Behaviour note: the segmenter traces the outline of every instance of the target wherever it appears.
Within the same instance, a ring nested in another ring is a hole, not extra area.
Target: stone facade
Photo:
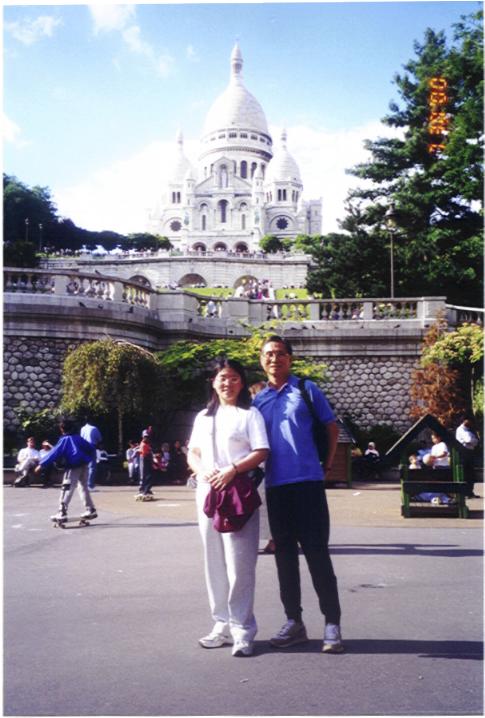
[[[62,369],[64,360],[68,352],[76,348],[81,343],[62,339],[47,339],[40,337],[21,337],[9,339],[5,344],[3,356],[4,370],[4,424],[6,429],[15,429],[18,425],[18,420],[15,409],[23,409],[33,413],[57,406],[60,396]]]
[[[418,362],[413,357],[354,357],[327,360],[329,383],[325,392],[340,417],[348,415],[362,428],[368,428],[377,423],[388,424],[400,432],[406,431],[410,425],[409,412],[410,408],[409,391],[412,373]]]

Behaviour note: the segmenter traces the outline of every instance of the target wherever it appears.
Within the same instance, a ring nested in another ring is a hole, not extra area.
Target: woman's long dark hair
[[[251,404],[251,396],[249,390],[245,371],[243,366],[236,360],[230,359],[226,357],[221,357],[216,359],[209,369],[209,381],[212,382],[220,371],[228,368],[234,371],[240,376],[242,383],[242,387],[236,402],[236,406],[245,409],[249,408]],[[211,397],[207,405],[207,410],[206,415],[211,417],[215,415],[220,404],[218,395],[211,385],[212,392]]]

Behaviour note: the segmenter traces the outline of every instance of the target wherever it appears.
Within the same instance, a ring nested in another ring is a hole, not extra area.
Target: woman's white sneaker
[[[230,645],[234,642],[231,637],[224,634],[217,632],[213,631],[206,636],[199,639],[199,644],[203,647],[208,649],[217,648],[221,647],[225,645]]]
[[[234,643],[232,651],[232,656],[237,657],[248,657],[253,655],[254,647],[253,642],[249,641],[239,640]]]

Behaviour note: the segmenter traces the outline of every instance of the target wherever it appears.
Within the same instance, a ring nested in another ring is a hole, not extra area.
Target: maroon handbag
[[[262,502],[255,483],[250,472],[238,474],[225,488],[218,491],[211,487],[204,503],[203,511],[208,517],[213,519],[213,527],[220,533],[233,532],[241,530]],[[213,447],[214,457],[216,456],[215,433],[215,418],[214,416],[213,431]]]
[[[208,517],[213,519],[213,527],[220,533],[240,531],[262,502],[253,480],[248,473],[237,475],[226,488],[217,492],[212,486],[205,500],[203,510]]]

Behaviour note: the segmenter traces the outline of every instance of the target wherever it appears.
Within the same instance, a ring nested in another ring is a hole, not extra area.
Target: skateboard
[[[68,524],[77,522],[78,526],[89,526],[92,519],[89,519],[81,517],[74,517],[58,518],[52,517],[51,519],[54,528],[60,528],[65,529]]]
[[[153,495],[149,494],[145,495],[139,494],[135,496],[135,500],[138,501],[154,501],[155,499],[155,497]]]

